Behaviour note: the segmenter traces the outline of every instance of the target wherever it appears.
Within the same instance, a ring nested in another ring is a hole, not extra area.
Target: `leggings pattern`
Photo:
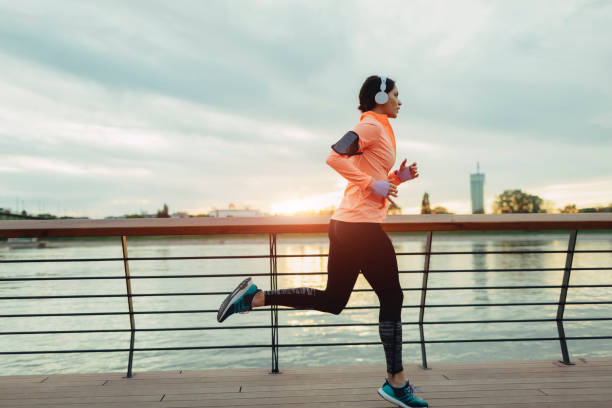
[[[395,374],[403,370],[402,361],[402,326],[400,321],[381,321],[379,324],[379,332],[381,340],[382,341],[385,353],[387,365],[387,371],[392,374]]]
[[[335,314],[339,314],[346,306],[360,271],[377,295],[380,303],[379,318],[379,331],[385,351],[388,372],[393,373],[401,371],[401,311],[403,300],[403,295],[400,284],[396,256],[391,240],[378,223],[345,222],[331,219],[329,226],[329,236],[330,242],[328,264],[328,277],[327,286],[324,291],[311,288],[301,288],[283,289],[265,292],[265,304],[286,306],[301,309],[312,309]],[[389,331],[386,325],[390,323],[399,323],[393,326],[392,335],[386,335]]]

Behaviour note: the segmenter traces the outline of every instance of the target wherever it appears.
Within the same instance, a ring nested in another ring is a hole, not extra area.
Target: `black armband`
[[[352,131],[349,131],[337,142],[330,147],[339,154],[344,155],[350,156],[363,154],[363,152],[359,152],[359,139],[358,134]]]

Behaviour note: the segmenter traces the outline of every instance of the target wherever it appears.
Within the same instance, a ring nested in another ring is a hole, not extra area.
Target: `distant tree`
[[[439,206],[436,207],[431,210],[432,215],[433,214],[454,214],[445,208],[446,207]]]
[[[583,208],[578,210],[578,212],[583,213],[605,213],[612,212],[612,202],[609,206],[605,207],[597,207]]]
[[[427,192],[425,192],[422,201],[421,214],[431,214],[430,204],[429,203],[429,196]]]
[[[531,195],[520,190],[506,190],[498,196],[495,201],[493,207],[494,213],[540,213],[545,212],[543,205],[543,200],[539,197],[535,195]]]
[[[559,211],[562,213],[578,213],[578,209],[577,209],[575,204],[569,204]]]
[[[167,204],[164,203],[163,209],[162,210],[158,210],[156,217],[159,218],[170,218],[169,211]]]
[[[392,202],[387,211],[387,214],[392,215],[398,215],[402,214],[402,210],[401,207],[398,206],[393,203]]]

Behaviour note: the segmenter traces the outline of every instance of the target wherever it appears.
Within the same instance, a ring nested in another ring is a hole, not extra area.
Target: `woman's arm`
[[[371,176],[361,171],[351,162],[347,156],[341,155],[332,150],[332,152],[327,157],[326,162],[339,173],[348,180],[358,186],[363,192],[367,191],[371,191],[378,196],[390,198],[390,196],[397,197],[398,193],[396,185],[389,180],[376,180]]]
[[[364,192],[374,189],[376,181],[373,177],[363,172],[355,165],[348,155],[343,155],[333,150],[332,150],[325,161],[329,165],[346,179],[359,187]],[[368,147],[379,139],[380,131],[379,127],[374,124],[366,122],[360,122],[354,127],[353,132],[358,138],[358,152],[364,152]]]
[[[363,172],[356,167],[348,156],[338,154],[332,149],[325,162],[346,179],[359,187],[364,192],[373,189],[375,182],[373,177]]]

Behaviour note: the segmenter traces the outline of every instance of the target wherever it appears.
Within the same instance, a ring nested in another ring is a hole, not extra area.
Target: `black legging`
[[[328,264],[328,277],[326,289],[323,291],[311,288],[301,288],[283,289],[265,292],[265,305],[279,305],[302,309],[312,309],[335,314],[339,314],[347,304],[360,270],[377,295],[380,303],[379,320],[379,331],[385,350],[389,372],[394,373],[401,371],[401,312],[403,300],[403,293],[400,285],[396,255],[391,241],[379,223],[356,222],[345,222],[331,219],[329,226],[329,238],[330,242]]]

